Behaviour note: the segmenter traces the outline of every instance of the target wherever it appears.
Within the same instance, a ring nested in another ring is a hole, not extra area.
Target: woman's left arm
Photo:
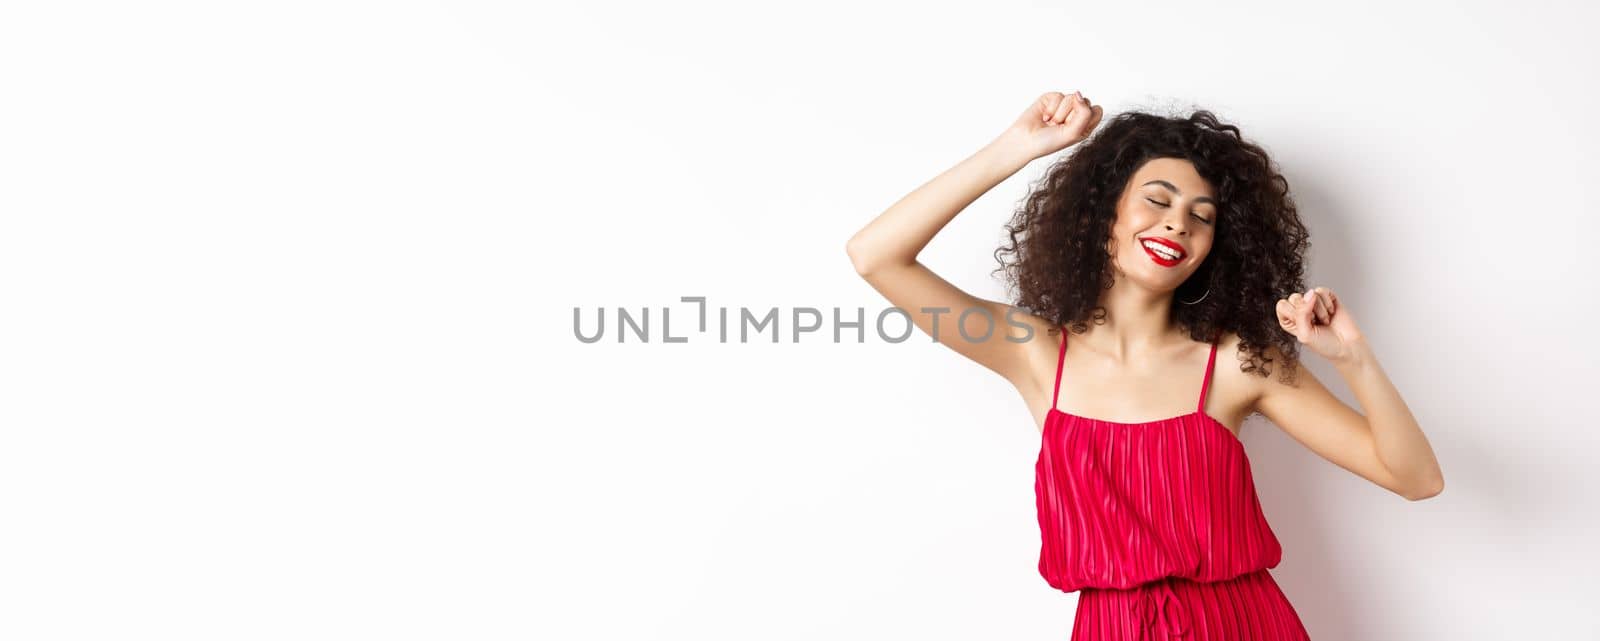
[[[1281,326],[1314,352],[1330,360],[1364,409],[1364,416],[1337,399],[1310,371],[1299,364],[1299,383],[1293,386],[1269,381],[1257,402],[1260,412],[1318,455],[1412,501],[1433,497],[1443,490],[1442,470],[1425,435],[1362,335],[1353,317],[1330,290],[1318,287],[1304,295],[1297,293],[1278,302],[1277,313]]]

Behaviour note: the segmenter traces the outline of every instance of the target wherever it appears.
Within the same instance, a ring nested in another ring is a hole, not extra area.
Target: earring
[[[1178,301],[1183,304],[1194,304],[1199,302],[1209,295],[1209,287],[1200,299],[1190,302]]]

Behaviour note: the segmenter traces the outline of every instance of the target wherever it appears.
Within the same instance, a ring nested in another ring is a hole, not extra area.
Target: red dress
[[[1145,423],[1121,423],[1078,416],[1056,409],[1068,333],[1063,329],[1052,408],[1046,418],[1036,470],[1036,495],[1042,542],[1038,571],[1051,586],[1066,592],[1080,591],[1071,641],[1153,640],[1164,639],[1187,641],[1308,640],[1299,617],[1267,570],[1280,562],[1281,548],[1260,507],[1245,450],[1233,432],[1204,411],[1217,345],[1213,342],[1195,412]]]

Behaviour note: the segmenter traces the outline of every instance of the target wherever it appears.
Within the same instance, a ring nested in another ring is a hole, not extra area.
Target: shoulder
[[[1012,307],[1006,322],[1008,339],[1023,342],[1030,354],[1048,356],[1053,366],[1064,337],[1064,327],[1021,308]]]
[[[1026,379],[1011,381],[1017,388],[1025,393],[1030,389],[1036,391],[1043,386],[1052,384],[1065,329],[1052,321],[1017,307],[1009,307],[1007,316],[1000,324],[1005,328],[1004,335],[1007,340],[1016,342],[1018,347],[1024,352],[1028,365],[1024,370],[1030,374]]]
[[[1256,408],[1266,396],[1298,387],[1298,379],[1305,375],[1297,371],[1302,367],[1297,357],[1290,357],[1275,343],[1268,344],[1254,353],[1247,353],[1241,350],[1241,339],[1235,332],[1228,332],[1219,340],[1216,364],[1216,376],[1227,379],[1230,385],[1247,393],[1252,407]]]
[[[1218,341],[1215,368],[1215,375],[1228,380],[1230,385],[1238,389],[1247,389],[1251,399],[1258,399],[1268,391],[1268,385],[1276,377],[1276,373],[1287,364],[1288,359],[1276,345],[1269,345],[1259,354],[1252,355],[1243,351],[1241,345],[1243,339],[1234,331],[1225,331]],[[1263,359],[1270,359],[1271,376],[1263,376],[1259,368],[1263,365]],[[1255,366],[1247,368],[1246,364],[1253,360]]]

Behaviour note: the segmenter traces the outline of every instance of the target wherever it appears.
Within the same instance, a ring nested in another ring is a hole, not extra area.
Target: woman
[[[1440,468],[1423,432],[1384,373],[1349,309],[1326,287],[1302,290],[1307,234],[1282,178],[1264,150],[1204,110],[1182,119],[1126,112],[1096,131],[1104,111],[1080,95],[1047,92],[994,141],[897,202],[854,235],[846,246],[857,273],[938,341],[1009,380],[1028,404],[1042,436],[1035,485],[1042,538],[1039,572],[1055,589],[1080,591],[1073,640],[1182,638],[1187,641],[1309,638],[1299,618],[1267,570],[1280,561],[1282,549],[1263,515],[1238,430],[1247,417],[1258,412],[1319,456],[1411,501],[1432,497],[1444,487]],[[916,257],[933,236],[970,203],[1033,160],[1081,143],[1071,156],[1052,165],[1008,225],[1009,243],[997,252],[1018,300],[1015,307],[971,296],[930,271]],[[1360,414],[1334,397],[1298,360],[1301,344],[1331,362],[1362,405]]]

